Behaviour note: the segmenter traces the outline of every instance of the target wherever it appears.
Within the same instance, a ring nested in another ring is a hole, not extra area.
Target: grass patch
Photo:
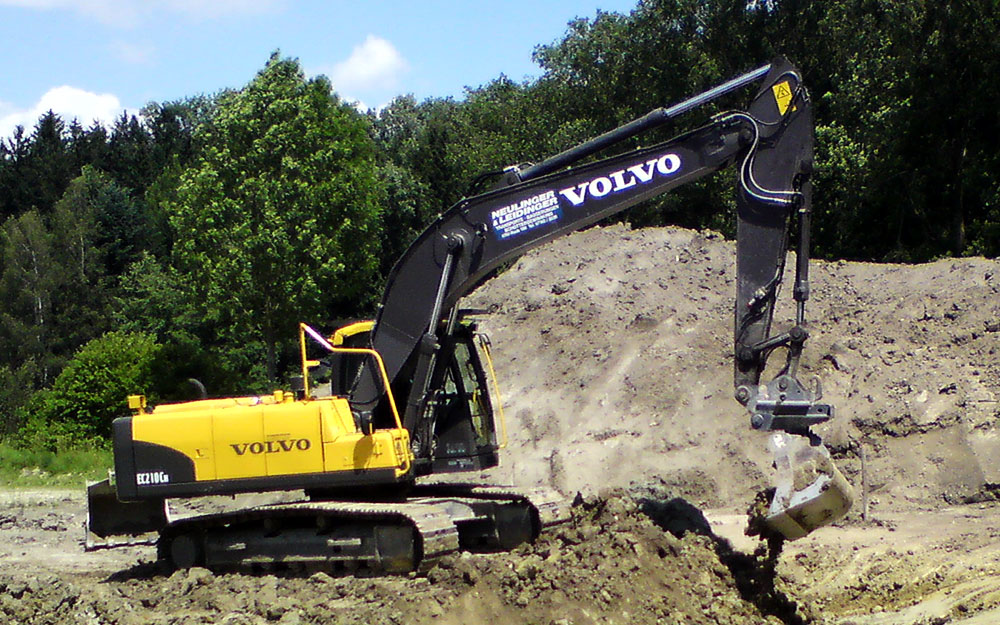
[[[25,449],[17,448],[5,443],[0,443],[0,485],[8,487],[44,487],[79,486],[88,481],[106,479],[108,470],[113,464],[112,453],[110,449],[95,446],[91,447],[75,447],[58,451]]]

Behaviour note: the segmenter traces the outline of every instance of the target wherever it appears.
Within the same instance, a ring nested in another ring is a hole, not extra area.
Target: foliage
[[[171,164],[180,168],[187,160],[192,129],[202,111],[209,109],[208,98],[198,98],[151,108],[144,115],[147,126],[124,116],[110,133],[97,123],[86,129],[74,120],[67,127],[57,115],[45,113],[30,134],[19,127],[10,139],[0,141],[0,295],[0,367],[22,382],[24,372],[31,371],[30,389],[49,387],[71,354],[89,340],[111,328],[109,309],[120,276],[146,246],[162,254],[171,237],[163,231],[166,220],[156,219],[142,199],[150,170]],[[151,163],[144,176],[130,177],[131,165],[137,162]],[[122,172],[120,179],[106,172]]]
[[[221,329],[228,347],[262,344],[267,379],[275,379],[281,343],[294,336],[296,318],[323,319],[335,310],[349,315],[369,304],[377,257],[379,207],[375,187],[373,149],[363,117],[332,94],[326,78],[305,79],[297,62],[273,56],[256,78],[242,90],[221,95],[215,115],[195,133],[199,146],[192,164],[181,176],[176,202],[167,206],[170,222],[175,232],[173,259],[181,273],[196,278],[192,282],[205,318]]]
[[[0,366],[0,441],[17,433],[23,424],[25,414],[23,409],[30,399],[34,389],[33,382],[35,375],[35,364],[33,360],[28,360],[14,369],[6,365]]]
[[[1000,42],[995,35],[1000,24],[995,0],[969,0],[957,3],[930,3],[917,0],[843,0],[829,3],[775,2],[768,22],[780,49],[803,66],[816,103],[819,140],[816,193],[816,245],[823,256],[873,260],[921,261],[948,254],[1000,254],[995,228],[996,192],[1000,185],[1000,169],[995,145],[1000,137],[1000,122],[991,103],[998,97],[995,75],[1000,64]]]
[[[153,394],[163,399],[179,400],[197,398],[199,389],[190,381],[194,378],[215,394],[247,391],[244,381],[247,369],[241,369],[212,346],[213,327],[207,325],[199,315],[194,290],[179,272],[168,264],[164,264],[149,253],[146,253],[121,276],[119,292],[114,305],[114,323],[122,331],[145,333],[155,337],[163,347],[154,372],[155,385]]]
[[[17,217],[10,217],[2,228],[2,260],[0,278],[0,292],[3,296],[4,305],[0,313],[0,335],[7,347],[0,356],[8,366],[14,367],[33,359],[37,366],[37,384],[42,385],[50,384],[53,370],[59,364],[59,357],[51,347],[52,302],[60,282],[53,254],[52,238],[38,212],[31,210]]]
[[[26,438],[41,438],[52,433],[51,442],[58,442],[61,436],[71,440],[84,440],[96,437],[108,437],[113,418],[128,414],[126,399],[129,394],[149,394],[154,387],[153,374],[161,347],[150,335],[140,333],[111,332],[90,341],[77,352],[53,383],[51,389],[35,395],[31,407],[32,416],[27,425]]]
[[[996,2],[928,3],[921,0],[844,0],[822,3],[787,0],[748,3],[742,0],[644,0],[628,15],[600,12],[592,19],[574,19],[561,39],[536,49],[535,58],[545,73],[536,81],[517,86],[503,77],[468,93],[464,102],[398,100],[375,120],[376,140],[390,161],[411,173],[440,210],[457,200],[477,173],[549,155],[660,107],[675,103],[783,53],[802,67],[816,110],[818,147],[815,180],[815,250],[819,256],[875,260],[918,261],[946,254],[1000,254],[997,198],[1000,193],[1000,156],[994,148],[1000,136],[995,75],[1000,61]],[[731,178],[716,176],[646,203],[622,217],[637,225],[673,224],[716,228],[732,235]],[[718,109],[713,106],[681,119],[680,126],[691,126]],[[721,99],[719,107],[741,106],[748,94]],[[655,133],[642,139],[645,144],[668,135]]]
[[[64,362],[79,346],[108,329],[109,290],[114,284],[114,279],[135,257],[146,230],[146,222],[138,204],[107,176],[89,166],[84,166],[80,175],[70,183],[47,217],[34,209],[8,219],[0,233],[0,296],[6,304],[0,314],[0,335],[13,347],[0,362],[16,368],[30,358],[38,365],[36,372],[39,387],[49,384]]]

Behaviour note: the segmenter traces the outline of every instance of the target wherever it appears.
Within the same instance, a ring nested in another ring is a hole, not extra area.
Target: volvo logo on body
[[[290,439],[267,441],[265,442],[257,441],[246,443],[229,444],[230,446],[238,456],[242,456],[248,453],[254,455],[270,453],[276,453],[296,451],[305,451],[311,448],[311,440],[304,438],[298,439]]]
[[[667,153],[660,157],[648,160],[588,181],[584,181],[573,187],[557,191],[574,206],[579,206],[585,202],[588,196],[596,198],[600,198],[638,185],[650,182],[656,174],[663,176],[671,175],[679,171],[681,166],[681,159],[676,153]]]

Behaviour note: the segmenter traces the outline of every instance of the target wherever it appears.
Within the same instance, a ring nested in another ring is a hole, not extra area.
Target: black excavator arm
[[[541,163],[523,169],[509,168],[503,187],[456,203],[427,228],[396,263],[389,277],[371,335],[372,347],[381,354],[397,397],[407,397],[403,425],[411,432],[418,464],[431,455],[432,424],[424,423],[427,401],[434,396],[435,363],[443,341],[453,327],[458,301],[502,264],[561,235],[577,231],[640,202],[730,166],[735,166],[738,216],[734,386],[737,400],[750,410],[753,428],[807,434],[809,425],[832,418],[832,407],[816,403],[819,393],[804,387],[794,375],[805,337],[804,305],[809,293],[807,273],[811,192],[809,180],[813,159],[813,122],[809,97],[798,71],[787,60],[780,59],[670,108],[656,110],[639,119]],[[597,152],[668,121],[716,97],[760,80],[764,83],[746,110],[718,114],[705,125],[660,144],[576,167],[571,165]],[[792,220],[797,221],[798,239],[796,276],[793,295],[798,307],[795,327],[773,336],[769,328],[784,266]],[[353,407],[363,420],[376,407],[382,392],[372,370],[363,367],[350,398]],[[766,386],[760,385],[760,376],[770,353],[782,346],[789,356],[780,376]]]

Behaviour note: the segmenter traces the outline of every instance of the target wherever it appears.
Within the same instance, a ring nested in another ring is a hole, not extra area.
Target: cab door
[[[435,438],[433,472],[447,472],[477,470],[496,466],[498,448],[494,403],[480,351],[473,328],[461,324],[454,334],[449,338],[446,352],[449,358],[442,358],[438,390],[433,409],[435,413],[434,432]]]

